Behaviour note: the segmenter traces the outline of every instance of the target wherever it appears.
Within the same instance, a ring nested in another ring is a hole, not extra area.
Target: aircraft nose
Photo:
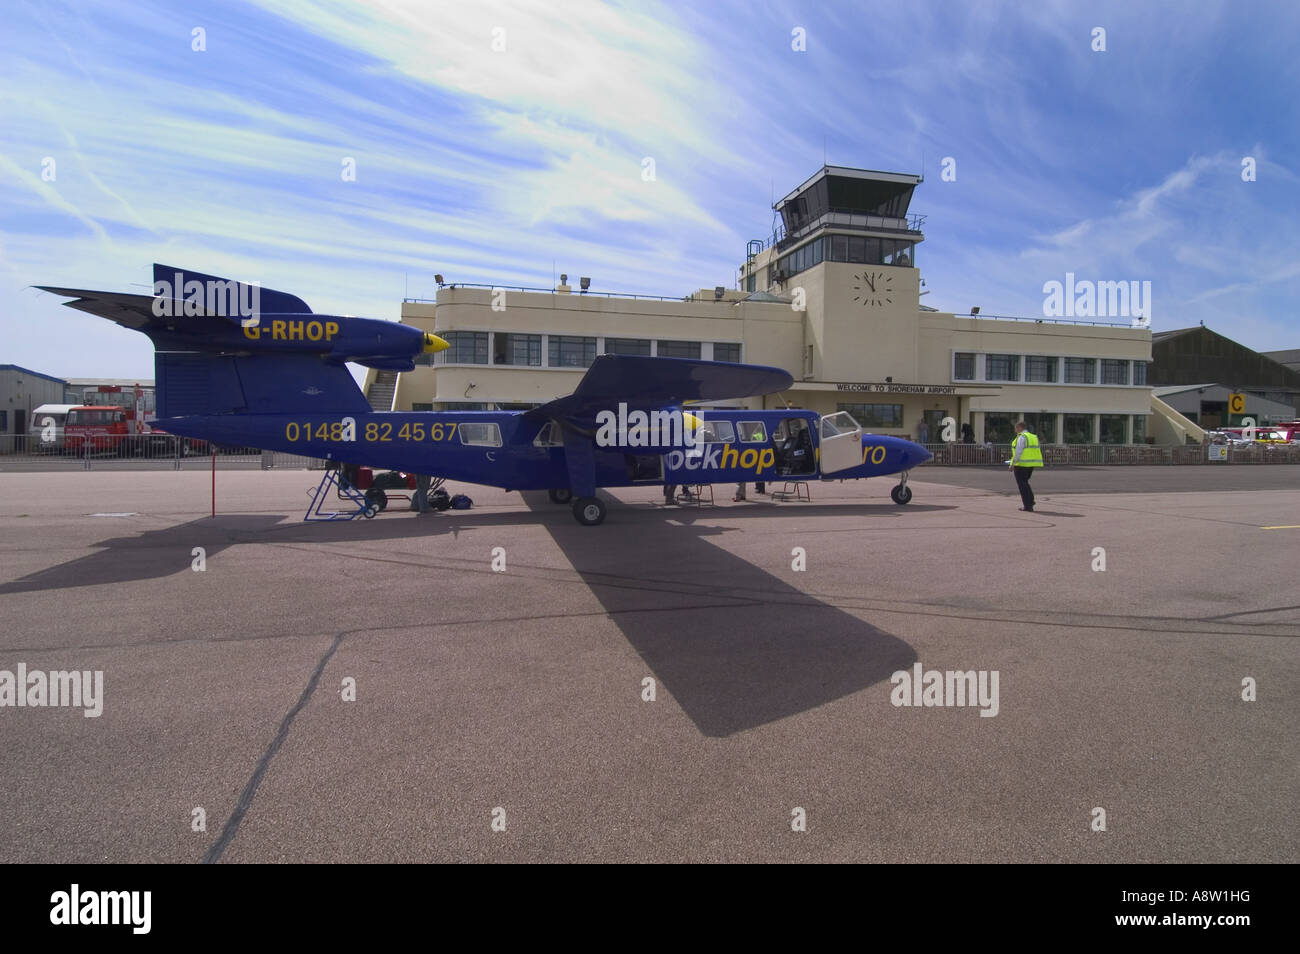
[[[425,333],[422,348],[422,353],[436,353],[448,349],[451,345],[446,341],[437,335],[430,333]]]
[[[921,445],[909,442],[903,454],[903,469],[910,469],[932,459],[934,455]]]

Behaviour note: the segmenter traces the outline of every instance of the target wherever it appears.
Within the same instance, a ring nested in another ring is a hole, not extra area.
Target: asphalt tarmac
[[[315,473],[219,471],[216,518],[209,517],[209,474],[162,471],[0,475],[0,703],[5,671],[102,670],[102,715],[89,719],[80,707],[0,706],[0,862],[503,861],[1296,862],[1300,857],[1295,791],[1300,787],[1300,603],[1296,590],[1300,532],[1300,470],[1287,466],[1058,468],[1036,476],[1038,511],[1024,514],[1005,470],[931,467],[916,471],[911,505],[892,505],[887,481],[814,484],[812,503],[731,502],[731,486],[715,487],[717,506],[664,508],[658,487],[614,491],[605,525],[586,529],[544,496],[464,486],[476,508],[421,516],[392,510],[369,522],[302,523]],[[893,675],[968,670],[987,693],[908,707]]]

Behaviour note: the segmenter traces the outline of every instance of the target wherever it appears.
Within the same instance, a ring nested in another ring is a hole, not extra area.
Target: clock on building
[[[887,273],[875,271],[865,271],[854,276],[855,283],[853,287],[855,292],[854,301],[858,301],[865,307],[877,307],[887,303],[892,303],[892,276]]]

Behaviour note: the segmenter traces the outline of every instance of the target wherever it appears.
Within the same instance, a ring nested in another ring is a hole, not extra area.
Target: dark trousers
[[[1030,478],[1036,468],[1016,466],[1014,470],[1015,479],[1021,496],[1024,509],[1032,512],[1036,498],[1030,486]]]

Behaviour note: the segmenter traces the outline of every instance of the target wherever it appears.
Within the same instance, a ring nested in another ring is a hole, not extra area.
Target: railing
[[[1181,446],[1171,445],[1157,445],[1083,444],[1075,445],[1041,444],[1045,466],[1126,465],[1173,465],[1210,463],[1207,446],[1195,444]],[[1012,457],[1012,445],[1008,443],[988,444],[924,444],[934,456],[926,465],[963,465],[1006,466],[1005,462]],[[1229,445],[1227,463],[1272,464],[1300,463],[1300,443],[1282,444]]]
[[[779,235],[775,230],[770,243],[782,248],[823,227],[830,227],[903,233],[920,232],[927,216],[919,214],[910,214],[904,217],[882,216],[845,210],[832,209],[787,232],[783,228]]]
[[[954,317],[968,317],[978,319],[1024,321],[1039,323],[1103,326],[1108,327],[1144,328],[1147,326],[1135,326],[1130,322],[1116,322],[1076,319],[1059,319],[1029,316],[1018,316],[969,313],[971,314],[954,314]]]
[[[314,458],[247,447],[233,447],[162,434],[113,436],[98,443],[71,441],[59,445],[41,442],[39,435],[0,435],[0,472],[103,470],[200,470],[212,467],[214,452],[216,465],[222,469],[323,469],[324,461]]]
[[[627,293],[604,292],[578,289],[564,293],[553,288],[460,282],[444,284],[446,289],[468,288],[570,295],[666,301],[678,301],[689,300],[692,296],[663,296]],[[436,299],[406,297],[402,300],[407,303],[436,303]]]

